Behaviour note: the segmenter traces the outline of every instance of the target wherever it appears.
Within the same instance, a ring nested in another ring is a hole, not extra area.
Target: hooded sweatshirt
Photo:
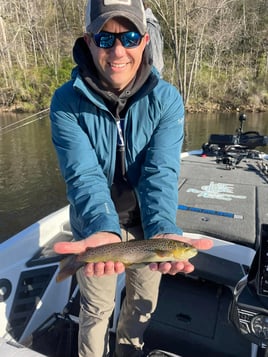
[[[150,73],[151,64],[148,59],[147,49],[144,51],[142,63],[132,83],[117,96],[102,87],[88,49],[83,40],[79,38],[74,49],[74,56],[78,65],[72,72],[72,78],[55,91],[51,102],[50,113],[52,137],[58,158],[61,171],[66,184],[67,196],[70,203],[70,221],[74,239],[79,240],[101,231],[113,232],[121,236],[121,223],[136,225],[138,217],[141,221],[145,239],[149,239],[157,234],[168,233],[182,233],[176,223],[178,199],[178,181],[180,164],[179,159],[183,138],[184,111],[182,98],[175,87],[161,79],[153,67]],[[118,190],[124,194],[129,191],[136,200],[132,201],[117,192]],[[117,153],[122,139],[125,145],[122,157]],[[123,211],[127,214],[128,219],[123,222]],[[121,196],[125,206],[119,205]],[[123,132],[120,139],[118,128]],[[138,200],[139,213],[135,204]],[[119,121],[124,125],[117,125]],[[124,158],[120,162],[119,157]]]
[[[152,65],[152,61],[149,55],[148,47],[145,49],[141,65],[136,76],[128,86],[118,95],[104,88],[99,78],[89,49],[83,38],[78,38],[74,46],[73,53],[74,59],[78,66],[80,75],[88,86],[103,98],[107,106],[116,119],[118,130],[118,140],[116,156],[115,172],[112,186],[111,187],[111,196],[119,216],[120,225],[123,227],[132,227],[141,224],[140,212],[136,196],[126,174],[125,163],[125,149],[123,133],[124,131],[124,114],[128,107],[129,100],[143,85],[147,80],[151,73]],[[158,80],[155,78],[152,84],[151,88],[156,85]]]

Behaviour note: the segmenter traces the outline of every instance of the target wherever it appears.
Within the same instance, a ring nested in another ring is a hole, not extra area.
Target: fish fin
[[[134,263],[132,264],[125,264],[126,268],[133,269],[139,269],[145,267],[147,265],[149,265],[149,263]]]
[[[78,269],[85,264],[77,261],[77,256],[75,255],[70,255],[62,260],[60,263],[60,269],[56,279],[57,282],[60,282],[64,280],[70,276],[75,274]]]
[[[155,250],[155,254],[159,256],[160,257],[167,257],[172,256],[172,253],[170,251],[166,250]]]

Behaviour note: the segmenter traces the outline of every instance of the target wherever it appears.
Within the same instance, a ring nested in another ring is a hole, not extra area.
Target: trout
[[[190,244],[170,239],[158,238],[160,239],[140,240],[141,241],[133,240],[127,242],[111,243],[87,249],[86,251],[78,255],[72,254],[61,261],[60,266],[60,270],[56,278],[57,282],[59,282],[76,273],[77,270],[87,263],[108,262],[108,261],[117,262],[122,262],[127,267],[136,267],[154,262],[182,261],[187,260],[193,257],[197,254],[197,249]]]

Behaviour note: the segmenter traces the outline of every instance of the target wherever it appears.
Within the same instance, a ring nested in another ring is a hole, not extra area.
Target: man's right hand
[[[111,243],[117,243],[121,241],[120,237],[114,233],[104,232],[98,232],[84,239],[79,241],[67,242],[59,242],[54,245],[54,251],[59,254],[79,254],[85,252],[89,248],[91,248]],[[85,265],[84,269],[86,276],[97,276],[117,274],[124,272],[125,268],[124,264],[120,262],[113,262],[109,261],[107,262],[89,263]]]

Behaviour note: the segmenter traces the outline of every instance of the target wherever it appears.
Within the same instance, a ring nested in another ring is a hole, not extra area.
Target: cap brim
[[[131,13],[124,11],[114,11],[112,12],[108,12],[100,16],[87,26],[86,31],[88,32],[95,33],[99,33],[102,29],[108,20],[109,20],[115,17],[121,17],[125,18],[131,22],[133,23],[133,24],[137,29],[142,36],[146,33],[146,27],[144,23],[137,17],[132,13]]]

